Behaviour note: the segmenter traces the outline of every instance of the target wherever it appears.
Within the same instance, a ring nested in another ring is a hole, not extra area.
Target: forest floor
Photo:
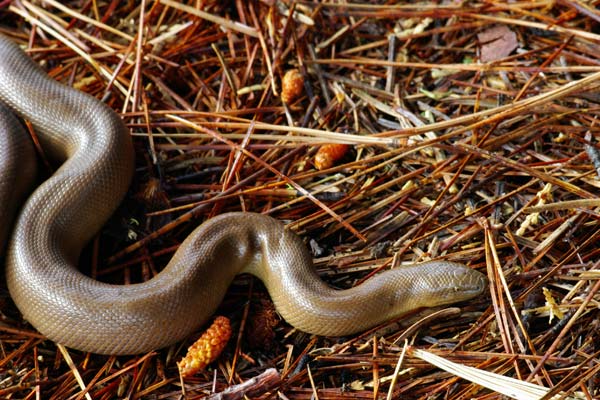
[[[600,114],[600,12],[595,1],[416,1],[391,4],[272,0],[252,1],[4,1],[0,1],[0,31],[18,43],[55,79],[100,98],[121,115],[133,135],[136,152],[136,177],[124,205],[83,257],[93,265],[85,272],[103,281],[122,284],[148,280],[163,267],[188,233],[201,222],[228,211],[254,211],[281,220],[310,246],[319,276],[338,289],[357,285],[380,271],[430,259],[460,262],[487,275],[490,283],[484,294],[472,300],[410,315],[348,338],[321,337],[303,333],[279,318],[262,283],[247,276],[236,278],[217,313],[230,318],[234,334],[220,357],[202,372],[182,379],[176,363],[199,334],[170,348],[138,356],[102,356],[58,347],[23,321],[4,288],[0,300],[0,399],[120,399],[241,398],[246,386],[251,386],[250,398],[273,399],[583,399],[600,398],[600,263],[596,240],[600,240],[600,157],[596,119]],[[281,83],[287,72],[291,82]]]

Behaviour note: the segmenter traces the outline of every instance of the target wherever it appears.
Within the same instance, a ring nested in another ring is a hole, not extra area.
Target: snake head
[[[427,306],[431,307],[441,305],[464,301],[476,297],[484,292],[488,284],[488,279],[484,274],[460,264],[451,262],[441,261],[422,264],[421,267],[428,270],[427,277],[424,281],[430,292]]]

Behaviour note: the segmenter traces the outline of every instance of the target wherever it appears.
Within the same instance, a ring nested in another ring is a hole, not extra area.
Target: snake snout
[[[485,291],[488,283],[486,276],[480,272],[457,263],[449,262],[438,262],[436,271],[438,280],[445,282],[443,284],[437,285],[431,290],[435,292],[435,301],[436,305],[447,304],[468,300],[481,294]],[[431,277],[437,277],[434,273]]]
[[[456,286],[466,297],[474,297],[484,292],[488,284],[488,280],[485,275],[475,270],[462,266],[454,270]]]

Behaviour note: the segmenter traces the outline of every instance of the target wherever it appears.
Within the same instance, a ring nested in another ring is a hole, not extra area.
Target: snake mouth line
[[[469,284],[465,284],[464,289],[464,290],[472,292],[474,295],[478,295],[483,293],[488,286],[489,282],[487,277],[485,275],[478,273],[479,274],[475,277],[474,281]]]

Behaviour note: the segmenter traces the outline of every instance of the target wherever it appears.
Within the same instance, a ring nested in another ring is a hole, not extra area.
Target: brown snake
[[[26,320],[48,338],[72,348],[101,354],[135,354],[161,348],[184,339],[206,322],[218,306],[235,275],[244,272],[253,274],[264,282],[278,311],[286,321],[301,330],[315,334],[340,336],[359,332],[415,309],[466,300],[482,293],[487,283],[483,275],[462,265],[443,261],[435,261],[386,271],[351,289],[335,290],[324,283],[313,270],[311,257],[301,240],[275,219],[252,213],[229,213],[211,219],[196,229],[183,243],[163,271],[143,284],[113,285],[99,282],[79,272],[76,267],[82,247],[93,238],[121,201],[129,185],[134,163],[130,135],[118,115],[93,97],[53,81],[14,43],[0,35],[0,101],[8,107],[0,107],[1,150],[0,165],[4,170],[0,184],[0,204],[20,207],[6,249],[6,279],[11,296]],[[20,123],[8,110],[31,122],[42,148],[51,161],[62,166],[30,195],[22,206],[21,190],[33,176],[34,153]],[[4,227],[9,227],[11,218],[5,209],[1,222]]]

